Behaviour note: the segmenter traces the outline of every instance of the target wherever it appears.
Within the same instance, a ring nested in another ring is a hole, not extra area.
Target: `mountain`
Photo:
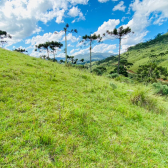
[[[76,67],[61,65],[55,62],[45,60],[28,56],[20,53],[4,50],[0,48],[0,167],[49,167],[53,168],[60,167],[70,167],[74,168],[81,167],[88,167],[86,168],[98,167],[167,167],[168,149],[167,115],[168,109],[168,100],[156,94],[151,85],[146,86],[138,83],[125,82],[121,75],[118,81],[101,76],[97,76],[88,72],[90,70],[84,69],[80,70]]]
[[[92,53],[92,61],[98,61],[106,58],[111,56],[112,55],[114,54],[108,53]],[[77,58],[78,60],[82,60],[80,59],[84,58],[85,62],[90,61],[90,53],[86,53],[88,54],[81,54],[74,57]]]

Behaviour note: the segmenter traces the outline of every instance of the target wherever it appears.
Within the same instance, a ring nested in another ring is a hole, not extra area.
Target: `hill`
[[[143,65],[149,62],[149,56],[155,55],[158,57],[157,64],[168,68],[168,33],[167,33],[163,35],[158,34],[155,38],[143,43],[141,43],[129,48],[128,50],[129,51],[122,54],[121,53],[121,58],[125,58],[130,62],[134,64],[130,69],[131,70],[135,72],[136,72],[139,66],[139,65]],[[112,70],[115,66],[117,63],[117,59],[113,58],[108,58],[98,62],[99,67],[100,66],[105,66],[108,70],[108,72]]]
[[[32,57],[19,53],[0,49],[0,148],[0,167],[99,167],[167,167],[168,163],[168,155],[167,151],[168,147],[167,117],[168,105],[167,99],[155,95],[152,88],[135,83],[122,82],[97,76],[89,73],[85,70],[79,70],[72,67],[66,67],[60,64]]]

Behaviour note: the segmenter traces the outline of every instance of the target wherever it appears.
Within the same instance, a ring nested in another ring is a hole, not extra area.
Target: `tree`
[[[72,64],[77,64],[78,59],[74,59],[74,56],[68,56],[67,54],[67,59],[69,59],[70,60]]]
[[[91,58],[92,42],[93,43],[96,39],[99,43],[100,42],[102,41],[102,37],[100,37],[100,34],[98,35],[95,34],[91,35],[92,34],[88,35],[90,36],[86,35],[81,38],[84,39],[80,42],[89,42],[90,48],[89,46],[90,54],[90,72],[92,72]]]
[[[5,31],[0,30],[0,42],[2,46],[3,49],[3,45],[6,43],[8,42],[3,39],[7,38],[10,38],[11,40],[12,36]]]
[[[128,77],[128,72],[127,71],[129,67],[130,69],[130,66],[133,66],[133,63],[128,62],[127,59],[123,59],[120,61],[119,74],[125,75],[123,76]],[[110,74],[117,73],[118,71],[118,67],[117,67],[113,70],[115,71],[111,71]]]
[[[83,63],[84,61],[83,57],[80,61]]]
[[[128,27],[124,29],[122,25],[117,31],[116,27],[113,31],[110,32],[108,29],[106,32],[107,34],[116,38],[119,39],[119,51],[118,62],[118,66],[117,73],[119,74],[120,61],[120,57],[121,45],[121,41],[123,38],[125,36],[130,33],[131,33],[131,28]],[[103,35],[105,36],[105,32]]]
[[[46,59],[46,55],[41,55],[40,58],[45,59]]]
[[[49,50],[50,42],[47,42],[42,44],[36,45],[35,46],[36,48],[35,51],[43,52],[41,51],[45,50],[47,51],[47,55],[48,55],[47,59],[49,59]]]
[[[156,82],[158,78],[164,77],[166,79],[168,75],[168,73],[167,68],[165,68],[161,66],[159,66],[155,63],[150,63],[146,65],[143,65],[139,66],[137,73],[138,75],[138,80],[141,81],[152,82]]]
[[[62,47],[64,45],[61,43],[56,41],[54,42],[53,40],[51,43],[50,41],[51,54],[52,52],[54,56],[54,60],[55,60],[55,56],[57,49]]]
[[[60,63],[64,63],[64,61],[62,60],[60,60]]]
[[[15,49],[14,51],[21,52],[21,53],[28,52],[28,51],[24,49],[18,48],[19,49]]]
[[[66,60],[65,58],[65,64],[67,64],[67,32],[76,33],[78,33],[77,29],[73,29],[70,31],[68,31],[69,25],[70,24],[66,24],[64,28],[63,27],[63,31],[62,29],[61,32],[64,31],[65,35],[65,56]],[[58,34],[58,32],[56,31],[53,33]]]

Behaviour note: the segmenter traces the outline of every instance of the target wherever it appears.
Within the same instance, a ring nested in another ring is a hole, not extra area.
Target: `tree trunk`
[[[119,37],[119,50],[118,63],[118,68],[117,72],[119,75],[120,62],[120,56],[121,44],[121,37]]]
[[[55,61],[55,52],[53,50],[54,59]]]
[[[91,61],[91,40],[90,42],[90,74],[92,72],[92,68]]]
[[[47,47],[47,51],[48,57],[49,59],[49,51]]]
[[[66,30],[65,31],[65,64],[67,64],[67,43]]]

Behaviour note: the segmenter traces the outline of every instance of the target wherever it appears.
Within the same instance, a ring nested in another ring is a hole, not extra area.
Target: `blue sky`
[[[93,33],[102,35],[107,30],[113,30],[115,27],[118,28],[123,25],[126,27],[129,26],[135,34],[126,36],[122,43],[122,52],[125,52],[128,47],[152,38],[159,33],[165,33],[168,29],[168,0],[136,0],[130,1],[126,0],[120,1],[122,0],[35,0],[0,0],[0,30],[4,30],[11,34],[13,37],[5,47],[8,49],[12,50],[19,47],[26,48],[31,56],[39,57],[41,55],[34,51],[34,45],[48,41],[58,41],[64,44],[64,33],[61,31],[67,22],[70,26],[69,30],[74,29],[78,29],[78,34],[68,33],[68,55],[76,55],[89,53],[88,46],[83,47],[80,43],[82,35]],[[106,38],[103,38],[103,43],[99,44],[95,42],[93,46],[93,52],[114,54],[118,52],[118,41],[113,39],[109,40],[110,36]],[[61,51],[58,51],[57,56],[60,57],[64,57],[63,47]],[[59,34],[53,34],[56,30]]]

